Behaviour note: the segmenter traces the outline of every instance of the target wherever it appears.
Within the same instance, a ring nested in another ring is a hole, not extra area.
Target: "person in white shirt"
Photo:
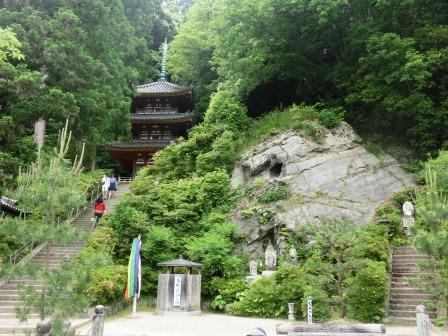
[[[102,190],[103,198],[106,199],[108,198],[110,183],[110,177],[108,175],[104,174],[104,176],[102,178]]]

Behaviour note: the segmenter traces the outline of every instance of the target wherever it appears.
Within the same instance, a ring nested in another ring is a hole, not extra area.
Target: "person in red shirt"
[[[106,207],[102,197],[99,197],[95,202],[93,208],[93,212],[94,220],[93,229],[98,225],[99,221],[102,216],[106,211]]]

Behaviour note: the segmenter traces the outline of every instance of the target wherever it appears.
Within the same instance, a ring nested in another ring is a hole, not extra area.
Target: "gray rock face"
[[[317,142],[291,131],[273,137],[255,146],[245,154],[234,170],[232,181],[233,186],[241,185],[257,179],[274,180],[285,182],[291,194],[288,200],[278,202],[280,209],[267,225],[260,227],[253,218],[242,218],[241,213],[235,212],[234,217],[246,239],[248,252],[260,251],[260,244],[253,244],[275,228],[284,227],[294,230],[301,225],[321,222],[327,218],[345,218],[359,225],[365,225],[372,219],[376,208],[395,193],[413,185],[414,181],[402,170],[394,159],[387,155],[378,157],[364,149],[360,144],[360,138],[346,122],[331,131],[326,131],[321,141]]]

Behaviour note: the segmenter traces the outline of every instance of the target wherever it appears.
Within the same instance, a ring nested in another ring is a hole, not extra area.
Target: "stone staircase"
[[[416,325],[416,306],[422,304],[431,303],[435,304],[435,297],[427,292],[425,289],[420,288],[416,285],[410,284],[410,280],[419,278],[422,273],[418,265],[428,261],[428,257],[409,246],[396,247],[393,253],[392,271],[389,308],[389,317],[391,323],[407,325]],[[436,311],[432,308],[426,310],[430,318],[436,318]]]
[[[30,330],[34,329],[39,317],[37,313],[30,314],[27,323],[20,323],[16,316],[16,307],[20,307],[24,305],[20,300],[20,293],[25,291],[25,287],[32,286],[38,291],[42,289],[42,281],[38,279],[32,279],[29,277],[18,277],[10,280],[0,288],[0,336],[7,335],[20,335]],[[60,245],[51,245],[49,252],[48,265],[50,270],[56,269],[66,258],[72,259],[84,246],[84,242],[74,242],[66,246]],[[92,209],[90,206],[73,221],[73,225],[78,227],[84,230],[91,231],[93,222],[91,221],[92,213]],[[122,183],[112,199],[105,200],[106,206],[106,211],[109,212],[115,207],[122,195],[129,191],[129,185]],[[47,250],[43,249],[32,258],[30,263],[39,265],[45,268],[47,260]]]

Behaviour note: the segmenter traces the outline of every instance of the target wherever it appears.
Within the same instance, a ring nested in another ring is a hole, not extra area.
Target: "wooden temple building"
[[[194,105],[192,92],[187,88],[168,82],[166,67],[167,45],[166,40],[163,46],[163,57],[161,78],[156,82],[137,86],[136,90],[137,94],[132,102],[130,114],[130,118],[132,133],[132,139],[124,142],[115,141],[106,145],[106,150],[112,154],[121,164],[121,165],[133,175],[137,173],[139,169],[146,166],[152,162],[153,155],[158,151],[164,148],[180,137],[186,137],[188,129],[192,127],[194,120]]]

